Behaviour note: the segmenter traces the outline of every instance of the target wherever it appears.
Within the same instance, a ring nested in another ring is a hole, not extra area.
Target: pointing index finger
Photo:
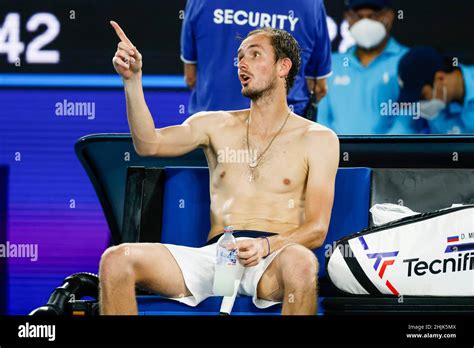
[[[128,45],[133,48],[134,46],[133,44],[128,38],[120,26],[114,21],[110,21],[110,23],[114,29],[118,37],[124,42]]]

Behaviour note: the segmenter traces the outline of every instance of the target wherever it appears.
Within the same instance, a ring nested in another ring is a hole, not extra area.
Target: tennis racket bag
[[[452,296],[474,296],[474,205],[465,205],[411,216],[379,226],[366,229],[358,233],[346,237],[336,242],[334,250],[327,260],[327,272],[332,283],[339,289],[350,294],[369,295]]]

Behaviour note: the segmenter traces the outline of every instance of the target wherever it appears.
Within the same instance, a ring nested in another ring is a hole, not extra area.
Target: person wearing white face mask
[[[429,47],[414,47],[401,60],[399,64],[399,79],[401,87],[399,102],[407,102],[418,103],[420,116],[428,121],[430,133],[435,134],[461,134],[474,132],[474,66],[468,66],[461,64],[452,65],[458,61],[448,57],[443,57],[436,49]]]
[[[345,53],[339,53],[333,54],[333,74],[328,80],[328,95],[319,103],[318,122],[332,129],[339,134],[411,134],[423,132],[426,127],[426,122],[402,115],[392,113],[390,106],[398,100],[399,88],[397,78],[397,66],[400,59],[407,51],[406,47],[398,43],[390,34],[395,17],[390,0],[346,0],[347,9],[343,15],[348,22],[350,32],[356,44]]]

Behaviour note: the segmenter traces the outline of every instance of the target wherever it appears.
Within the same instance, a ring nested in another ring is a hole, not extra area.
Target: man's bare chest
[[[233,190],[270,192],[271,193],[284,193],[301,190],[306,183],[307,173],[307,164],[305,154],[306,149],[293,137],[287,135],[276,138],[269,147],[267,142],[259,140],[249,141],[248,147],[245,135],[223,135],[213,138],[212,148],[208,155],[211,171],[211,183],[214,188],[223,188],[231,186]]]

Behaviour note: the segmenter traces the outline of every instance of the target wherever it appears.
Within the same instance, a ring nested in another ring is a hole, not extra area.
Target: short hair
[[[291,34],[284,30],[271,28],[272,27],[264,27],[252,31],[248,33],[247,38],[253,35],[262,33],[267,35],[270,39],[272,47],[274,48],[275,56],[275,62],[279,60],[279,59],[288,58],[292,61],[292,66],[288,74],[285,79],[286,83],[286,87],[287,95],[294,84],[297,75],[301,65],[301,59],[300,55],[301,51],[299,44]]]

